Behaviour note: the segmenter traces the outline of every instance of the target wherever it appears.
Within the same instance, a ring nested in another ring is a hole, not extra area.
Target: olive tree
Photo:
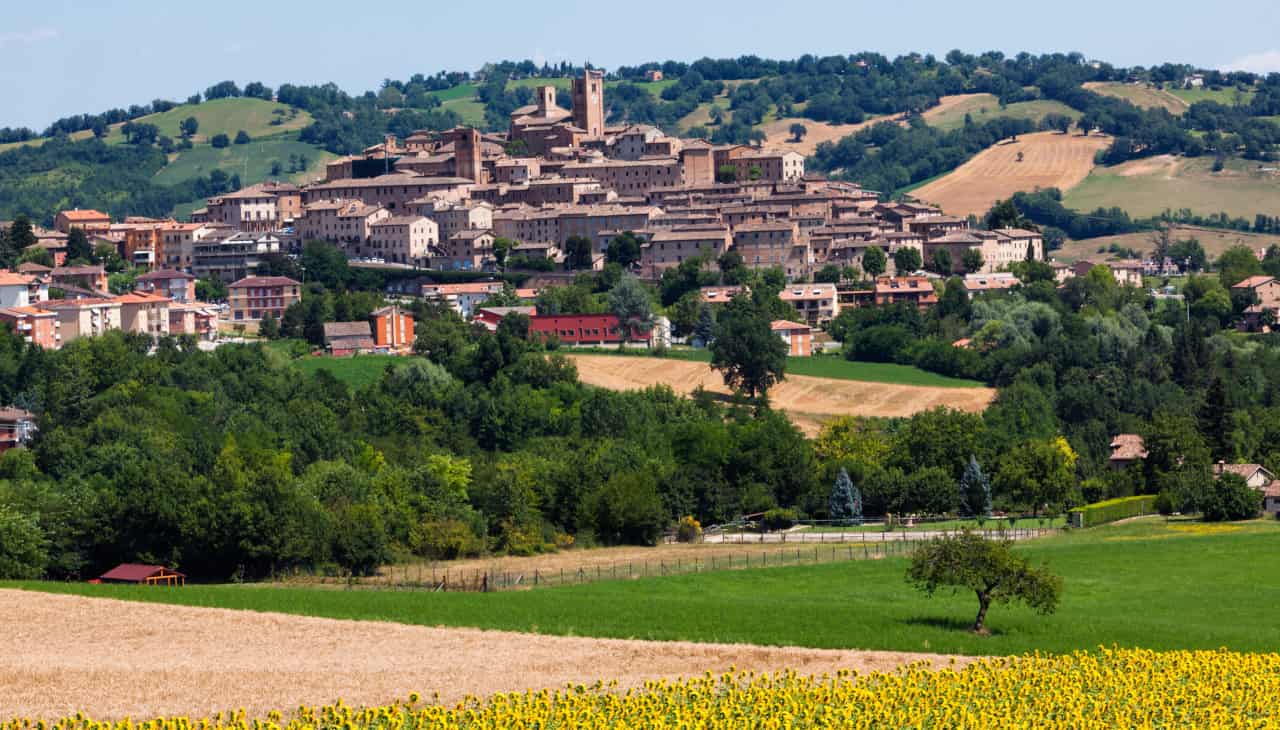
[[[940,587],[966,588],[974,591],[980,605],[972,629],[975,633],[986,634],[985,621],[990,604],[1020,602],[1045,615],[1053,613],[1057,607],[1062,593],[1062,579],[1043,567],[1035,568],[1025,559],[1014,554],[1008,541],[990,540],[966,530],[958,535],[935,538],[918,547],[912,556],[906,580],[931,596]]]

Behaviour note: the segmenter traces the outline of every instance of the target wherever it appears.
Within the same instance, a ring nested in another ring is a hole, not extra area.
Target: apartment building
[[[173,223],[160,230],[160,251],[152,257],[155,265],[174,269],[191,267],[194,260],[194,243],[219,230],[227,230],[204,223]]]
[[[406,352],[412,349],[415,339],[414,319],[411,314],[403,310],[398,305],[392,305],[376,310],[372,313],[373,327],[373,337],[375,346],[378,350],[396,352]]]
[[[370,236],[367,243],[358,247],[360,252],[392,263],[411,264],[418,266],[427,266],[431,250],[439,241],[438,226],[434,221],[422,216],[406,215],[382,219],[370,225]]]
[[[435,222],[438,228],[438,237],[441,242],[446,241],[460,231],[477,230],[489,230],[493,228],[494,208],[488,203],[471,201],[459,203],[436,199],[413,201],[409,206],[409,214],[425,216]]]
[[[224,224],[246,232],[273,232],[282,226],[282,218],[277,202],[276,194],[267,190],[261,185],[255,185],[210,199],[207,208],[210,221]]]
[[[169,298],[159,294],[144,292],[133,292],[115,298],[120,306],[120,327],[123,331],[159,337],[170,334]]]
[[[266,255],[283,252],[280,239],[272,234],[257,234],[238,232],[228,235],[211,236],[194,244],[192,272],[197,278],[214,278],[227,282],[233,282],[247,276],[256,269]]]
[[[735,170],[737,181],[791,182],[800,180],[804,175],[804,156],[790,150],[782,151],[748,150],[739,152],[726,158],[725,166],[732,166]]]
[[[58,320],[58,331],[63,345],[82,337],[100,336],[109,331],[121,328],[121,304],[113,298],[91,298],[50,300],[39,304],[39,308],[54,313]]]
[[[438,284],[432,283],[422,284],[420,288],[421,296],[428,300],[443,303],[465,318],[470,319],[479,306],[493,295],[503,291],[503,282],[477,282],[461,284]]]
[[[782,290],[779,294],[780,299],[794,307],[802,320],[812,326],[823,325],[839,315],[841,307],[836,285],[831,283],[793,283]]]
[[[745,265],[752,268],[782,267],[789,279],[806,277],[812,264],[808,242],[801,238],[797,224],[793,221],[777,221],[773,222],[745,224],[735,227],[733,231],[733,247],[742,257]]]
[[[320,200],[340,199],[359,200],[367,205],[385,207],[395,213],[406,211],[409,202],[429,196],[458,201],[468,198],[468,189],[475,183],[471,180],[459,177],[426,177],[404,173],[393,173],[370,178],[341,179],[310,186],[303,192],[303,201],[308,204]]]
[[[565,164],[561,171],[563,175],[590,178],[622,195],[645,195],[654,190],[680,187],[683,183],[683,170],[678,160],[674,158],[648,160],[610,160],[599,162]]]
[[[278,320],[289,306],[301,300],[301,283],[290,278],[277,276],[270,277],[248,276],[228,285],[228,300],[231,320],[238,322],[246,321],[255,322],[270,314]]]
[[[181,271],[169,269],[162,269],[138,276],[135,285],[135,289],[140,292],[160,295],[177,302],[188,303],[196,301],[195,289],[196,277]]]
[[[938,297],[931,281],[925,277],[903,276],[905,277],[881,277],[877,279],[874,288],[874,302],[878,305],[884,305],[902,302],[912,303],[922,309],[935,305],[938,301]]]
[[[29,344],[37,345],[46,350],[54,350],[61,347],[60,323],[56,312],[33,306],[2,306],[0,310],[0,322],[9,324],[12,330]]]
[[[728,250],[733,240],[728,226],[721,224],[714,225],[654,230],[648,237],[648,242],[641,250],[641,268],[652,278],[658,278],[665,269],[675,267],[688,258],[696,256],[709,256],[714,260]]]
[[[664,133],[656,127],[649,125],[634,125],[628,127],[613,138],[611,156],[617,159],[626,160],[638,160],[647,154],[646,146],[665,137]]]
[[[495,237],[491,231],[478,229],[468,229],[457,232],[441,243],[431,261],[431,267],[448,270],[492,270],[496,265],[494,250]]]
[[[48,285],[42,278],[31,274],[18,273],[7,270],[0,269],[0,306],[11,307],[24,307],[36,302],[48,299]]]
[[[67,266],[55,267],[50,274],[50,286],[60,288],[77,287],[96,292],[106,292],[108,288],[108,276],[103,265],[83,265],[79,266]]]

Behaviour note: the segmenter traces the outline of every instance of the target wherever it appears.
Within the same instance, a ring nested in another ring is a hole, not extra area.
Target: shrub
[[[1118,498],[1084,506],[1069,512],[1069,525],[1077,528],[1092,527],[1131,517],[1153,514],[1157,511],[1157,497],[1153,495],[1143,495],[1132,497]]]
[[[678,542],[685,543],[697,543],[702,541],[703,531],[700,522],[692,516],[687,516],[681,519],[677,527],[676,535]]]
[[[220,133],[212,137],[210,141],[211,146],[218,149],[225,148],[230,145],[230,140],[228,136]]]
[[[767,511],[763,514],[762,525],[767,530],[779,530],[786,529],[794,525],[799,520],[799,515],[795,509],[785,508],[775,508]]]
[[[0,503],[0,579],[30,579],[37,578],[44,574],[48,559],[46,549],[47,541],[43,532],[34,519]]]
[[[1197,501],[1204,520],[1209,521],[1226,521],[1252,519],[1261,511],[1263,498],[1261,492],[1249,486],[1243,478],[1235,474],[1222,474],[1208,486]]]
[[[605,544],[655,545],[667,523],[664,513],[662,503],[653,474],[636,471],[615,474],[595,496],[593,510],[597,537]]]
[[[423,522],[414,529],[411,535],[411,542],[415,554],[431,559],[442,560],[452,560],[465,557],[475,557],[483,552],[484,542],[467,524],[459,520],[447,518],[439,520],[428,520]]]

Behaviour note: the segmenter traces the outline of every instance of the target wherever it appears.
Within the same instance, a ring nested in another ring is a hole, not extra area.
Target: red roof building
[[[563,344],[616,344],[624,341],[624,333],[617,316],[612,314],[580,314],[578,315],[556,315],[534,316],[530,318],[530,336],[538,335],[545,339],[557,338]],[[650,338],[651,333],[634,330],[630,333],[629,341],[640,342],[647,342]]]
[[[160,566],[140,564],[123,563],[100,576],[96,581],[103,583],[123,583],[149,585],[185,585],[185,574]]]

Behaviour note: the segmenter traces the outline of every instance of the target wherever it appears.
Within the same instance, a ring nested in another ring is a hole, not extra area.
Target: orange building
[[[412,348],[415,338],[414,321],[412,315],[405,312],[395,305],[391,305],[373,312],[375,345],[379,350],[383,349],[395,351],[406,351]]]
[[[776,320],[771,323],[771,330],[779,335],[788,348],[788,355],[794,357],[806,357],[812,355],[811,329],[808,325],[784,320]]]
[[[69,233],[72,228],[81,228],[86,234],[105,233],[110,229],[111,223],[110,216],[95,210],[85,210],[75,209],[59,212],[55,218],[55,230],[62,233]]]
[[[60,324],[56,313],[32,306],[0,307],[0,322],[8,323],[16,334],[22,337],[27,342],[48,350],[59,349],[61,345]]]

